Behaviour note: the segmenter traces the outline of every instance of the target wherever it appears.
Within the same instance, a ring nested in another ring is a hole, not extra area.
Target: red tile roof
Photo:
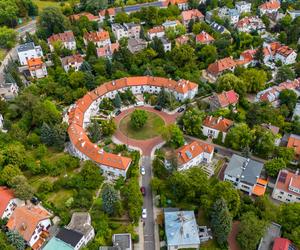
[[[110,39],[109,34],[109,32],[107,31],[102,31],[98,32],[90,32],[90,33],[88,32],[84,34],[84,39],[88,40],[86,41],[95,42],[104,41]]]
[[[233,90],[229,90],[231,91],[224,91],[220,94],[217,94],[217,99],[219,103],[222,108],[224,107],[228,107],[230,105],[235,105],[237,104],[239,99],[239,95]]]
[[[287,57],[295,51],[287,46],[282,46],[276,50],[276,54],[277,53],[285,57]]]
[[[278,10],[280,7],[281,6],[279,1],[273,0],[271,0],[271,1],[263,3],[263,4],[259,6],[259,9],[270,10]]]
[[[211,154],[214,150],[214,147],[211,145],[206,143],[194,141],[189,144],[183,146],[176,150],[176,152],[178,156],[178,160],[180,164],[184,164],[188,162],[199,155],[204,152]]]
[[[125,170],[129,167],[131,160],[130,158],[117,155],[105,152],[96,145],[90,142],[83,128],[83,124],[84,114],[93,102],[93,101],[111,91],[117,90],[129,86],[136,86],[147,85],[168,88],[183,94],[198,88],[198,84],[184,80],[175,81],[167,78],[146,76],[138,76],[136,77],[132,77],[124,78],[105,83],[98,87],[94,90],[89,92],[75,103],[74,107],[69,110],[69,123],[68,134],[73,145],[82,153],[100,165],[104,165],[115,168]]]
[[[293,148],[295,152],[296,156],[296,158],[299,158],[300,156],[300,136],[295,135],[291,134],[288,140],[288,142],[287,147],[289,148]]]
[[[224,72],[222,71],[228,70],[235,67],[236,66],[236,62],[230,57],[229,57],[218,60],[214,63],[210,64],[207,69],[208,72],[213,75],[219,75],[217,74]]]
[[[12,190],[4,186],[0,186],[0,218],[2,217],[4,212],[8,205],[10,201],[10,200],[15,198],[14,194]]]
[[[225,118],[219,117],[207,116],[204,121],[202,125],[210,128],[215,129],[222,132],[227,132],[232,125],[233,125],[233,121],[230,120]]]
[[[78,63],[82,63],[84,61],[83,57],[79,54],[77,54],[75,55],[67,56],[63,58],[61,58],[62,64],[65,65],[72,64],[76,62]]]
[[[116,51],[119,49],[119,43],[112,43],[112,44],[104,46],[104,47],[97,48],[97,56],[99,57],[103,57],[110,56]]]
[[[24,238],[25,241],[29,241],[31,238],[36,228],[40,221],[50,218],[50,215],[46,210],[36,206],[32,207],[27,206],[23,206],[21,207],[17,207],[9,219],[6,226],[7,226],[9,230],[14,230],[18,231],[20,235]]]
[[[197,9],[191,9],[193,10],[182,11],[181,16],[182,16],[182,20],[185,21],[189,21],[193,19],[203,19],[204,17],[202,13]]]
[[[289,240],[285,238],[276,238],[274,241],[274,242],[272,250],[290,250],[289,246],[292,245],[292,242]]]
[[[72,31],[65,31],[64,33],[60,33],[51,35],[48,39],[48,43],[52,43],[57,41],[66,42],[71,42],[75,41],[75,39],[74,35]]]
[[[206,44],[214,41],[215,40],[211,35],[204,31],[203,30],[200,34],[196,35],[196,42],[201,43],[202,43]]]
[[[41,59],[42,58],[30,58],[32,59],[28,59],[27,62],[28,67],[30,71],[35,71],[33,70],[41,69],[44,63],[43,62]]]
[[[283,191],[300,197],[300,194],[296,193],[289,189],[290,186],[295,188],[300,189],[300,176],[296,173],[293,172],[286,169],[284,169],[280,171],[277,177],[277,180],[275,185],[275,189],[278,189]],[[282,178],[282,176],[285,176],[285,178]],[[293,185],[290,184],[293,183]]]
[[[150,34],[154,34],[164,32],[164,26],[156,26],[148,30],[149,35]]]

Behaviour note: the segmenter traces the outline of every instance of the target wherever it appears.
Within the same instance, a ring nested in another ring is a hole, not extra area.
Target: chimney
[[[213,116],[209,116],[209,121],[211,121],[212,117]]]
[[[115,86],[115,82],[116,81],[112,80],[112,85]]]
[[[295,175],[299,175],[299,169],[297,168]]]
[[[218,124],[223,118],[221,117],[223,116],[220,116],[217,121]]]

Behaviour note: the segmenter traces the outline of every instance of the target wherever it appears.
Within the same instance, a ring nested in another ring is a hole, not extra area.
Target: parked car
[[[117,110],[115,113],[115,116],[117,116],[121,114],[121,110]]]
[[[145,175],[145,168],[143,167],[141,167],[140,171],[142,175]]]
[[[143,208],[142,213],[142,218],[145,219],[147,218],[147,209],[145,208]]]
[[[181,107],[176,111],[179,113],[183,112],[185,109],[182,107]]]
[[[141,192],[144,197],[146,194],[146,189],[143,185],[140,189]]]
[[[158,105],[157,105],[153,107],[155,108],[153,109],[160,111],[162,110],[162,107]]]

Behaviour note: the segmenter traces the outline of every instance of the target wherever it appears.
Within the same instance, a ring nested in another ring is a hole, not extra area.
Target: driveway
[[[150,184],[152,176],[152,162],[151,157],[147,156],[143,156],[142,163],[142,164],[145,168],[146,172],[144,176],[142,178],[142,184],[146,189],[146,194],[144,198],[144,203],[143,208],[147,208],[147,217],[144,224],[144,250],[154,250],[155,248],[155,239],[154,232],[155,222],[153,210],[153,197],[151,188]]]

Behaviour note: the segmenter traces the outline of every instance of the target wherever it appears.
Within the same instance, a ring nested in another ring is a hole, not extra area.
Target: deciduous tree
[[[144,110],[137,109],[131,114],[130,119],[130,123],[133,128],[138,129],[142,128],[146,123],[148,118],[147,112]]]
[[[272,159],[267,162],[266,162],[264,166],[266,170],[268,175],[272,177],[276,177],[281,169],[283,169],[287,166],[286,165],[285,161],[281,158],[275,158],[273,159]]]
[[[179,127],[175,124],[170,124],[164,128],[162,135],[164,139],[171,147],[176,148],[177,148],[184,145],[184,139],[183,134]]]
[[[102,207],[105,212],[110,215],[112,215],[116,214],[117,204],[119,202],[119,198],[117,192],[112,185],[105,185],[102,191],[102,196],[101,194],[102,200]]]

